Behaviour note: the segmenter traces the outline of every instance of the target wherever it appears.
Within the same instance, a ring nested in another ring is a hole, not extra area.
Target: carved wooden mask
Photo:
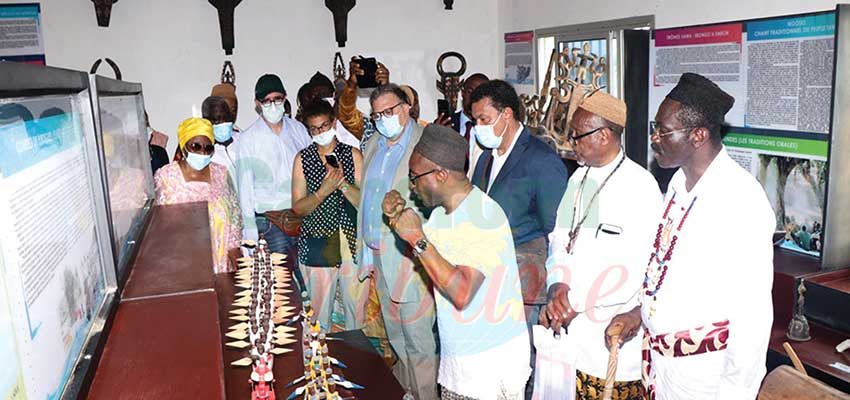
[[[103,27],[109,27],[112,5],[118,2],[118,0],[91,0],[93,1],[98,24],[98,26]]]
[[[233,49],[235,47],[234,30],[234,9],[240,4],[242,0],[208,0],[210,4],[214,6],[218,11],[222,45],[226,55],[232,55]]]
[[[325,0],[325,5],[333,14],[336,39],[339,47],[344,47],[347,40],[347,18],[350,11],[356,4],[356,0]]]

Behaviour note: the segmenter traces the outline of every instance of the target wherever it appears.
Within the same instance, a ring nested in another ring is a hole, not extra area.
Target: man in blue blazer
[[[476,162],[472,176],[472,182],[497,202],[507,215],[515,245],[526,317],[529,327],[537,321],[540,309],[547,299],[545,262],[548,251],[548,234],[555,228],[557,209],[566,188],[569,173],[554,149],[537,138],[518,120],[520,103],[517,93],[509,83],[499,80],[492,80],[480,85],[470,96],[473,120],[478,123],[474,129],[476,140],[484,149]]]

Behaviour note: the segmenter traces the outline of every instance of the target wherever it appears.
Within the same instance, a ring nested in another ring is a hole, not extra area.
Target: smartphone
[[[325,156],[328,165],[334,168],[339,168],[339,165],[338,160],[335,154],[332,153]]]
[[[450,116],[449,113],[449,104],[447,100],[443,99],[438,99],[437,102],[437,115]]]
[[[361,58],[356,61],[357,63],[364,72],[364,75],[358,76],[357,79],[359,88],[374,88],[378,86],[376,78],[377,66],[377,62],[374,57],[366,58]]]

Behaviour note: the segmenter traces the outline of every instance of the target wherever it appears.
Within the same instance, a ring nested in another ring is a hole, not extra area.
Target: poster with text
[[[826,163],[828,156],[828,143],[815,134],[789,131],[781,131],[745,128],[732,128],[723,140],[729,155],[746,170],[753,174],[762,185],[774,211],[777,223],[776,231],[786,232],[781,247],[817,256],[820,252],[822,245],[822,233],[827,174]]]
[[[0,184],[4,189],[0,195],[0,219],[7,222],[0,229],[0,241],[4,268],[3,274],[27,398],[32,399],[56,399],[60,397],[80,353],[105,292],[102,258],[98,245],[93,194],[82,137],[83,133],[78,112],[89,99],[85,94],[74,100],[66,96],[52,96],[36,99],[21,99],[1,104],[3,118],[0,122]]]
[[[505,80],[515,86],[518,92],[526,92],[529,90],[533,91],[534,79],[534,35],[532,31],[525,32],[505,33]]]
[[[9,61],[41,65],[45,65],[44,45],[40,13],[40,3],[22,3],[20,4],[0,4],[0,61]]]
[[[835,30],[835,12],[816,13],[700,26],[653,30],[650,52],[649,119],[653,120],[660,104],[685,72],[699,73],[711,80],[735,98],[735,104],[726,116],[729,132],[723,139],[729,154],[762,183],[777,216],[777,230],[787,233],[783,247],[814,255],[820,254],[831,112]],[[660,169],[654,161],[650,142],[647,163],[664,188],[673,171]]]

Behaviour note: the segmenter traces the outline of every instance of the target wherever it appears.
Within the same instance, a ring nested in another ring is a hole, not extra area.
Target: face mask
[[[214,137],[216,142],[224,143],[232,138],[233,128],[233,123],[225,123],[217,124],[213,126],[214,133]]]
[[[320,146],[327,146],[333,141],[336,136],[336,128],[332,128],[327,131],[318,135],[312,137],[313,142]]]
[[[270,123],[275,124],[279,123],[281,121],[284,114],[284,105],[276,105],[273,103],[268,106],[263,105],[262,110],[264,118]]]
[[[335,99],[333,97],[330,97],[321,99],[327,102],[333,107],[335,104]]]
[[[201,171],[209,165],[211,161],[212,155],[203,155],[191,152],[187,152],[185,157],[186,161],[190,167],[198,171]]]
[[[495,136],[494,127],[498,122],[502,115],[501,113],[494,123],[490,125],[476,125],[474,128],[476,138],[483,147],[490,149],[494,149],[500,146],[504,133],[507,128],[507,125],[502,133],[502,136]]]
[[[400,135],[403,129],[400,123],[398,114],[391,117],[383,117],[376,122],[376,127],[380,134],[386,138],[391,140],[395,138]]]

